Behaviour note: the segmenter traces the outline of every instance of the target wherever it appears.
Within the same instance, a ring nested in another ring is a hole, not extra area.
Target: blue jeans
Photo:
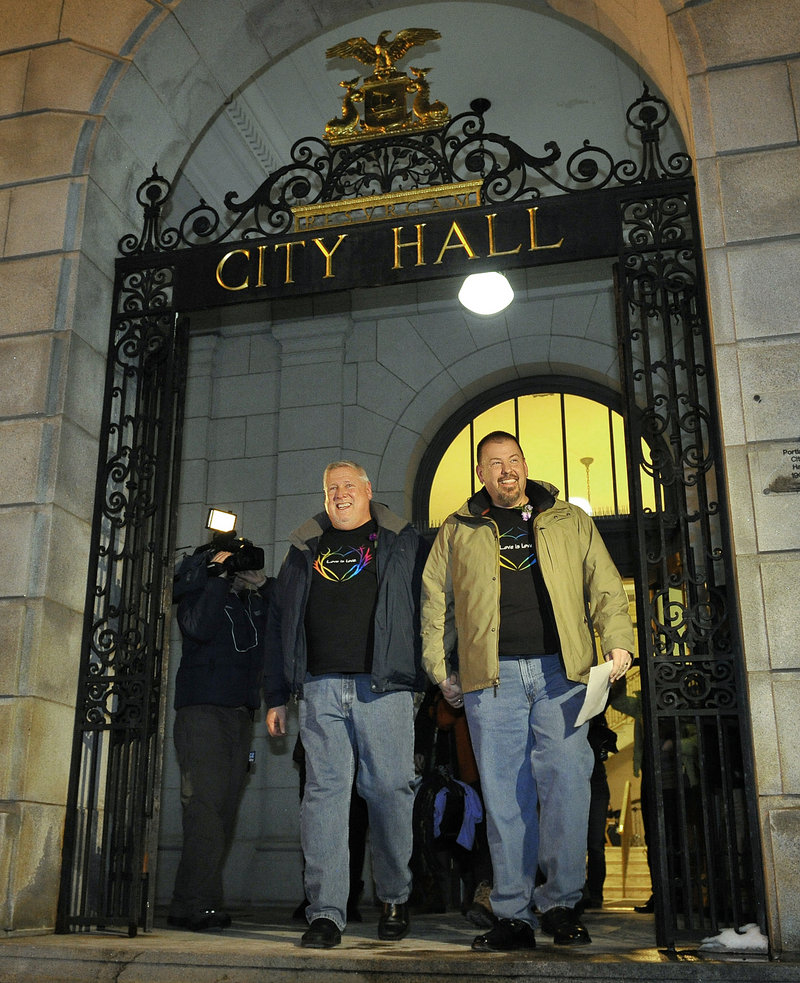
[[[496,917],[521,919],[536,928],[537,922],[532,906],[542,912],[556,906],[574,907],[581,898],[585,877],[590,781],[595,758],[587,738],[588,724],[573,727],[585,695],[585,686],[567,679],[558,654],[541,657],[500,659],[500,686],[465,694],[464,703],[487,813],[487,829],[494,874],[491,904]],[[535,886],[537,865],[547,879],[540,887]]]
[[[413,695],[409,692],[372,693],[369,674],[307,676],[300,706],[300,735],[306,755],[306,781],[301,807],[301,839],[305,863],[306,916],[309,922],[321,917],[331,918],[340,930],[345,928],[350,879],[349,868],[348,821],[354,773],[357,790],[367,803],[372,864],[377,896],[381,902],[406,903],[411,891],[410,859],[412,850],[413,769]]]

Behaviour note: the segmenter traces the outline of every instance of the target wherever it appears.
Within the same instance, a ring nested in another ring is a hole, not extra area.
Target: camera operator
[[[175,578],[173,598],[178,604],[177,618],[182,637],[182,655],[176,681],[174,739],[181,776],[183,844],[167,923],[196,931],[227,927],[232,920],[223,907],[222,871],[234,830],[236,814],[248,770],[254,714],[261,704],[261,679],[268,600],[272,579],[264,576],[264,553],[246,540],[218,539],[183,559]]]

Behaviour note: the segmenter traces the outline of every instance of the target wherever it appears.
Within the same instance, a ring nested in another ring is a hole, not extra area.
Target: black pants
[[[183,828],[183,845],[169,914],[178,917],[188,917],[208,909],[220,909],[223,904],[222,870],[234,833],[236,814],[247,774],[252,725],[250,713],[244,709],[202,705],[181,708],[177,711],[173,733],[181,775],[181,793]]]
[[[587,838],[587,878],[586,885],[589,896],[593,901],[600,901],[603,897],[603,891],[606,874],[605,841],[608,811],[610,802],[610,793],[605,766],[602,760],[596,758],[594,769],[590,780],[591,794]]]

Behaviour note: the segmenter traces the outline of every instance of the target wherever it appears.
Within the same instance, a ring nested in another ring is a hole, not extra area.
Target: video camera
[[[211,566],[213,556],[220,552],[228,552],[232,554],[224,560],[221,564],[226,571],[234,574],[246,570],[262,570],[265,565],[265,555],[263,549],[255,546],[250,540],[236,536],[235,531],[224,533],[215,533],[210,543],[195,549],[195,555],[206,552],[210,553],[207,566]]]

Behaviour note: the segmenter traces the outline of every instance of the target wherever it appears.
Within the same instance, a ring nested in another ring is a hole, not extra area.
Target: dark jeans
[[[600,901],[603,897],[603,890],[606,874],[605,841],[608,811],[610,802],[610,793],[605,766],[602,760],[596,758],[593,772],[590,780],[591,792],[587,838],[587,888],[589,896],[593,901]]]
[[[253,720],[245,709],[201,705],[181,708],[177,711],[173,733],[181,774],[181,793],[183,828],[183,844],[169,915],[186,918],[207,909],[220,909],[223,904],[222,872],[228,849],[233,838],[236,815],[247,772]]]

